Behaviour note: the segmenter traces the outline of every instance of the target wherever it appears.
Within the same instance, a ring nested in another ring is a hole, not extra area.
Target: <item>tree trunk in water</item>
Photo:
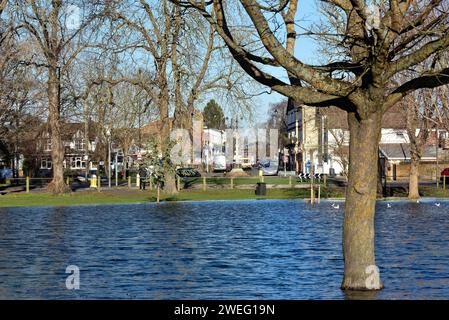
[[[70,188],[64,183],[64,172],[63,163],[65,150],[61,136],[60,109],[59,92],[59,78],[57,72],[57,68],[53,67],[48,69],[48,80],[47,89],[49,108],[49,121],[51,133],[51,150],[53,174],[53,178],[48,187],[48,191],[57,194],[65,193],[70,191]]]
[[[171,169],[166,175],[165,180],[164,188],[164,192],[169,195],[174,195],[178,193],[176,182],[176,178],[175,175]]]
[[[419,191],[419,160],[417,160],[412,157],[410,169],[409,182],[409,193],[408,198],[411,200],[416,200],[420,198]]]
[[[374,221],[378,171],[378,145],[380,137],[382,113],[378,112],[370,115],[365,119],[360,119],[353,113],[348,113],[348,119],[350,131],[350,158],[348,184],[346,192],[346,198],[343,234],[344,277],[341,288],[345,290],[378,290],[382,288],[378,271],[375,265],[374,230]]]

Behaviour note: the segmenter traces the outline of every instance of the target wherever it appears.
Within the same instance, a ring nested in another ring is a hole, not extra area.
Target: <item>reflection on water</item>
[[[376,228],[377,262],[386,288],[379,292],[357,292],[343,293],[339,288],[342,276],[341,232],[343,205],[336,211],[328,201],[314,208],[301,201],[266,200],[229,202],[225,201],[127,205],[0,209],[0,298],[35,298],[58,299],[111,298],[172,299],[402,299],[449,298],[449,233],[449,202],[443,202],[437,208],[431,200],[419,203],[395,202],[390,209],[385,203],[377,203]],[[65,269],[69,264],[80,267],[80,290],[67,290],[65,286]]]

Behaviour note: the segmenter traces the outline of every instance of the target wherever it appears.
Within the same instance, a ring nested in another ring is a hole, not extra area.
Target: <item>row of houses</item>
[[[346,175],[349,159],[349,132],[346,112],[335,107],[325,108],[317,108],[289,101],[286,110],[287,115],[286,142],[278,151],[280,164],[290,171],[322,173],[332,175]],[[126,128],[128,140],[117,139],[117,132],[109,138],[103,128],[94,122],[87,123],[63,123],[61,128],[65,149],[64,167],[70,172],[103,169],[107,166],[108,152],[108,142],[110,142],[112,166],[122,170],[132,167],[133,163],[138,162],[142,153],[142,142],[148,140],[148,137],[158,133],[162,125],[160,121],[155,121],[139,129]],[[409,139],[406,127],[406,111],[399,107],[393,107],[383,116],[379,154],[380,158],[385,159],[385,170],[387,177],[394,180],[408,177],[410,162],[410,154]],[[192,153],[194,162],[212,165],[215,156],[226,154],[227,152],[236,153],[226,159],[231,162],[246,160],[250,164],[254,164],[266,157],[272,156],[266,147],[267,153],[261,152],[259,142],[251,133],[241,138],[238,156],[236,152],[238,141],[229,139],[225,131],[203,127],[202,113],[198,112],[195,117],[201,124],[201,147]],[[6,166],[31,175],[47,176],[51,174],[52,165],[51,156],[51,133],[45,123],[20,136],[21,145],[20,152],[7,155],[0,141],[0,166]],[[433,130],[423,153],[421,168],[421,173],[428,176],[435,175],[437,162],[440,170],[449,164],[449,152],[448,133],[443,130]],[[256,156],[250,152],[258,149]],[[173,124],[173,119],[168,120]]]
[[[301,172],[313,172],[334,175],[346,175],[349,159],[349,131],[346,112],[335,107],[319,108],[308,106],[289,100],[287,108],[287,136],[291,143],[287,145],[289,166],[294,167],[297,163]],[[396,105],[383,116],[380,142],[379,147],[379,156],[385,159],[386,177],[395,180],[408,177],[410,164],[410,142],[407,131],[407,119],[406,110]],[[421,160],[421,174],[429,176],[445,167],[449,161],[449,144],[447,143],[449,136],[445,130],[438,130],[432,129]]]

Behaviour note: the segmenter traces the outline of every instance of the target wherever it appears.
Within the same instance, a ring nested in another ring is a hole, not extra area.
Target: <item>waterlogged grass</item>
[[[305,184],[310,184],[310,181],[302,181],[298,178],[294,177],[288,178],[290,177],[268,176],[263,177],[264,182],[268,184],[283,185],[287,185],[291,182],[292,185]],[[258,182],[262,182],[259,177],[237,177],[233,179],[233,185],[254,185]],[[206,184],[217,185],[231,185],[231,177],[207,177],[206,180]],[[189,185],[203,184],[203,177],[199,177],[195,178],[182,178],[180,182],[187,186]],[[319,183],[316,180],[315,184]]]
[[[100,193],[93,191],[81,191],[69,194],[61,195],[54,195],[46,193],[13,193],[0,196],[0,207],[48,206],[66,206],[96,204],[120,204],[146,202],[156,202],[156,191],[122,190],[113,190],[109,191],[105,190]],[[195,201],[218,200],[235,200],[258,199],[302,199],[310,197],[310,190],[306,189],[271,189],[267,190],[267,196],[256,196],[253,188],[244,190],[240,189],[214,190],[209,190],[184,190],[174,196],[171,196],[161,193],[161,201]],[[321,198],[330,198],[343,197],[344,195],[342,191],[338,189],[321,188]]]
[[[420,187],[420,194],[424,197],[447,198],[449,198],[449,186],[446,186],[446,190],[443,189],[441,185],[440,188],[432,187]]]

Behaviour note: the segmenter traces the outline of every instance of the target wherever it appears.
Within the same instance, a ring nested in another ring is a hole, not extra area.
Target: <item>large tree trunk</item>
[[[419,160],[418,160],[412,156],[410,168],[409,181],[409,191],[408,198],[411,200],[416,200],[420,198],[419,191]]]
[[[343,233],[344,277],[341,287],[345,290],[377,290],[382,288],[378,272],[372,271],[375,267],[374,228],[374,222],[378,168],[378,146],[380,135],[382,114],[378,112],[370,115],[365,119],[360,119],[353,113],[348,113],[348,119],[350,131],[350,159],[348,183],[346,194],[346,200]]]
[[[161,120],[160,140],[158,142],[158,147],[161,153],[167,155],[171,154],[169,149],[171,145],[169,142],[170,140],[170,135],[172,128],[172,124],[168,115],[168,91],[164,90],[159,107]],[[164,164],[164,193],[169,195],[173,195],[178,193],[176,184],[175,171],[174,164]]]
[[[53,178],[48,187],[48,191],[57,194],[65,193],[70,191],[70,188],[64,183],[64,170],[63,166],[64,154],[64,145],[61,136],[60,109],[59,90],[59,79],[56,66],[48,69],[48,80],[47,89],[49,109],[49,121],[51,133],[51,150],[53,174]]]

